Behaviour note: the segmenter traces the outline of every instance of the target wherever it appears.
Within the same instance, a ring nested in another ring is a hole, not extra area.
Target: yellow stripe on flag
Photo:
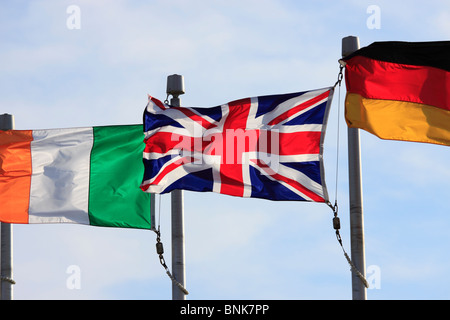
[[[372,99],[365,98],[358,94],[351,93],[347,93],[345,104],[346,108],[345,115],[346,120],[349,127],[360,128],[369,132],[377,136],[382,139],[395,140],[399,140],[430,143],[450,146],[450,111],[423,104],[408,102],[388,100]]]

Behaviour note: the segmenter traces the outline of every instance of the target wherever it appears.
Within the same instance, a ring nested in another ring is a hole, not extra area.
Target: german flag
[[[347,91],[345,105],[345,116],[348,126],[363,129],[383,139],[431,143],[450,146],[450,41],[428,42],[375,42],[370,45],[359,50],[341,60],[345,65],[345,78]]]

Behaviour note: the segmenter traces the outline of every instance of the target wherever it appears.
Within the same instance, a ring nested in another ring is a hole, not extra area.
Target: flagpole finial
[[[173,75],[169,75],[167,78],[167,88],[166,93],[175,97],[177,97],[180,95],[185,93],[184,79],[182,75],[174,74]]]
[[[345,57],[354,52],[358,50],[360,46],[359,42],[359,38],[355,36],[349,36],[342,38],[342,57]]]
[[[1,130],[10,130],[14,128],[14,116],[10,114],[5,113],[1,115],[0,116],[0,126]]]

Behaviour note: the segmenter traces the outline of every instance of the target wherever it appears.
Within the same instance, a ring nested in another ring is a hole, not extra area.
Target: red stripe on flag
[[[297,190],[308,197],[312,200],[316,202],[325,202],[325,200],[321,197],[298,182],[294,180],[284,176],[277,173],[274,173],[269,176],[276,180],[285,182],[287,184],[293,188]],[[254,161],[259,167],[264,168],[269,168],[267,165],[260,160],[254,160]]]
[[[303,110],[328,97],[330,93],[331,92],[327,91],[323,93],[294,107],[291,108],[287,111],[277,117],[269,122],[268,125],[275,125]]]
[[[158,153],[166,153],[169,151],[174,149],[179,150],[193,151],[193,150],[196,145],[196,139],[200,140],[203,138],[195,138],[188,136],[175,133],[165,132],[158,132],[145,139],[145,145],[144,152],[147,153],[153,152]],[[202,142],[200,141],[198,146],[202,146]]]
[[[320,154],[320,146],[321,132],[309,131],[307,132],[281,133],[279,135],[279,144],[280,148],[279,155],[288,155],[311,154]]]
[[[305,131],[285,133],[281,133],[274,130],[268,131],[262,130],[258,136],[258,145],[254,148],[248,151],[257,151],[274,154],[285,155],[314,154],[319,154],[320,150],[321,132],[313,131]]]
[[[312,131],[285,133],[266,131],[264,135],[260,135],[258,130],[249,130],[245,131],[230,131],[227,135],[218,134],[214,134],[207,139],[202,137],[194,138],[189,136],[166,132],[157,132],[145,140],[145,145],[144,152],[148,153],[152,152],[164,154],[174,149],[179,150],[202,152],[209,155],[219,155],[225,158],[222,161],[230,163],[240,163],[242,152],[250,152],[257,151],[283,155],[316,154],[320,153],[320,146],[321,132]]]
[[[251,98],[245,98],[228,103],[229,111],[224,125],[224,129],[246,129],[247,125],[247,122],[251,104]]]
[[[155,178],[157,178],[150,184],[154,185],[158,185],[161,180],[169,173],[179,167],[187,163],[194,161],[195,160],[191,157],[183,157],[172,163],[159,172]]]
[[[198,115],[189,109],[188,108],[178,107],[172,107],[172,109],[174,109],[178,110],[184,114],[192,120],[198,123],[204,127],[204,128],[208,129],[216,126],[215,124],[208,121],[204,118]]]
[[[153,103],[157,105],[160,109],[164,110],[167,109],[161,101],[157,99],[152,97],[150,95],[148,96]]]
[[[450,72],[440,69],[432,67],[410,65],[386,62],[372,59],[361,56],[355,56],[347,61],[345,79],[348,92],[359,94],[365,98],[376,99],[402,101],[424,104],[440,108],[446,110],[450,110]]]
[[[220,176],[221,188],[220,193],[234,196],[238,196],[242,197],[244,193],[243,178],[242,169],[242,165],[230,164],[224,163],[220,165]]]
[[[234,137],[232,137],[232,141],[226,141],[230,136],[226,134],[223,137],[224,148],[225,152],[229,152],[231,147],[234,153],[232,162],[223,161],[220,167],[220,172],[221,188],[220,193],[237,196],[243,196],[244,192],[242,164],[238,164],[241,162],[242,153],[237,154],[237,149],[238,145],[236,142]],[[223,134],[228,130],[245,129],[251,105],[251,99],[247,98],[234,101],[228,104],[229,111],[223,127]],[[226,154],[222,154],[222,160],[227,160]]]

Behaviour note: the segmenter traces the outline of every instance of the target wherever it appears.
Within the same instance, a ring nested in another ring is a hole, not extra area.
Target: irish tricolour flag
[[[0,131],[0,221],[10,223],[75,223],[110,227],[151,228],[150,196],[139,189],[143,174],[142,154],[144,147],[142,125],[113,126],[36,130],[14,130]]]

